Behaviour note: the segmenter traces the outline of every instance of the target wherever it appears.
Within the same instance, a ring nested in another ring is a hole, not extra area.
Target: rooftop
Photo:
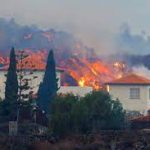
[[[121,78],[117,79],[107,83],[105,84],[114,85],[150,85],[150,79],[148,79],[146,78],[133,73],[126,75]]]
[[[150,116],[149,115],[147,116],[142,116],[135,118],[131,119],[131,121],[138,122],[150,122]]]

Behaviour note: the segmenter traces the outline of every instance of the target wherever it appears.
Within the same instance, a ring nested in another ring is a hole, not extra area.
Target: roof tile
[[[135,84],[141,85],[139,84],[144,85],[150,85],[150,79],[147,79],[147,78],[131,73],[133,74],[127,74],[129,75],[123,76],[123,77],[112,81],[106,84],[116,84],[114,85],[121,84],[128,84],[126,85],[130,84],[134,84],[137,85]]]

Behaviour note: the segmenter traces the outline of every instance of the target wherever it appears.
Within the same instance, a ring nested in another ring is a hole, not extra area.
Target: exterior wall
[[[150,86],[147,86],[147,100],[148,98],[147,103],[148,107],[147,105],[148,109],[150,109]]]
[[[80,96],[84,96],[88,93],[92,91],[92,87],[87,87],[71,86],[61,86],[61,72],[57,71],[57,78],[59,79],[58,82],[58,87],[60,87],[59,91],[57,92],[60,93],[66,94],[69,93],[74,93],[72,94]],[[34,88],[31,90],[35,92],[33,93],[37,93],[39,85],[42,80],[44,75],[44,71],[35,71],[34,73],[26,76],[26,78],[32,79],[31,80],[30,82],[29,80],[29,85]],[[7,74],[7,72],[5,71],[0,71],[0,98],[4,99],[5,93],[5,84],[6,78],[5,74]],[[24,92],[26,93],[29,93],[30,89],[29,91]]]
[[[39,85],[42,80],[44,75],[44,71],[36,71],[32,74],[28,75],[27,74],[25,78],[28,78],[32,80],[30,82],[29,80],[29,84],[32,88],[33,87],[34,94],[35,93],[37,93]],[[7,74],[7,72],[5,71],[0,71],[0,97],[3,99],[5,95],[5,84],[6,78],[5,74]],[[60,79],[61,75],[61,72],[57,71],[56,74],[57,72],[57,78],[59,79],[58,82],[58,87],[60,87],[61,81],[60,82],[61,77]],[[28,93],[28,91],[25,92]]]
[[[74,95],[81,96],[81,97],[84,96],[89,93],[92,92],[93,88],[92,90],[92,87],[87,87],[73,86],[61,86],[58,92],[59,93],[65,94],[69,93],[73,93]]]
[[[149,94],[149,86],[143,85],[136,85],[138,86],[134,85],[109,85],[109,87],[107,87],[108,91],[112,97],[113,98],[118,98],[119,100],[122,104],[124,108],[124,109],[132,111],[138,111],[143,112],[148,109],[150,103]],[[140,99],[130,99],[130,88],[140,88]]]

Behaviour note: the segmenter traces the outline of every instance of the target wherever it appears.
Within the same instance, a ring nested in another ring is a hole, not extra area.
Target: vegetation
[[[40,109],[34,111],[31,104],[32,100],[30,96],[30,91],[27,95],[22,95],[25,90],[29,91],[30,87],[28,83],[30,79],[25,77],[23,70],[22,63],[20,63],[20,69],[17,76],[17,72],[16,63],[17,65],[16,58],[14,48],[12,48],[10,55],[10,64],[7,75],[6,85],[5,100],[1,102],[0,107],[0,117],[1,115],[0,122],[4,121],[17,120],[18,117],[22,121],[24,117],[27,123],[31,122],[38,123],[37,120],[43,121],[45,116],[42,111],[43,110],[49,115],[50,127],[50,132],[55,135],[64,136],[78,134],[78,135],[88,133],[97,133],[102,130],[109,130],[113,129],[115,130],[124,128],[125,118],[125,113],[122,106],[118,100],[112,100],[109,94],[103,91],[94,91],[88,94],[84,97],[79,97],[72,94],[62,95],[56,95],[58,88],[56,73],[55,62],[52,49],[49,53],[47,62],[46,69],[43,80],[39,87],[37,103]],[[19,61],[22,61],[23,57],[23,53],[21,53]],[[47,126],[47,118],[45,118],[45,123]],[[18,82],[17,78],[19,80],[19,84]],[[28,101],[24,100],[28,99]],[[36,107],[36,105],[33,106]]]
[[[28,70],[28,66],[30,63],[27,58],[29,55],[23,50],[19,50],[21,51],[18,51],[17,55],[18,67],[17,71],[18,79],[18,113],[17,118],[18,120],[22,120],[26,118],[30,123],[33,119],[31,118],[33,113],[33,105],[32,107],[33,99],[33,90],[32,81],[37,77],[35,76],[34,75],[34,71],[35,69],[33,65],[31,66],[30,70]],[[35,114],[35,111],[34,112]]]
[[[63,96],[65,95],[58,95],[53,102],[51,108],[51,122],[50,127],[54,134],[60,135],[64,135],[78,133],[93,133],[97,132],[101,130],[114,129],[121,129],[124,127],[125,117],[125,113],[119,101],[117,100],[112,100],[109,94],[105,92],[99,91],[95,91],[91,93],[80,99],[76,96],[70,94]]]
[[[33,88],[29,85],[29,81],[31,80],[33,80],[28,77],[27,78],[27,73],[31,73],[32,72],[30,72],[25,70],[25,67],[22,60],[28,56],[23,52],[25,51],[19,51],[16,56],[14,48],[12,48],[10,54],[10,62],[7,74],[6,75],[6,83],[5,94],[5,98],[0,104],[0,114],[1,116],[0,121],[3,122],[9,121],[12,120],[18,120],[19,118],[21,109],[25,110],[24,108],[30,109],[29,114],[32,110],[31,104],[32,100],[32,95],[31,97],[32,92],[33,91],[29,90]],[[24,64],[26,65],[29,63],[27,62]],[[29,100],[27,101],[24,100]]]
[[[51,49],[48,56],[46,68],[43,80],[44,81],[40,84],[38,92],[38,100],[37,102],[39,107],[47,113],[49,113],[50,104],[52,100],[56,94],[56,93],[58,89],[58,83],[57,85],[58,80],[56,76],[56,72],[55,63],[53,52]]]
[[[17,68],[16,64],[17,65],[15,52],[14,48],[12,48],[10,54],[10,62],[8,70],[6,77],[7,77],[6,79],[5,96],[5,100],[2,102],[1,103],[0,107],[1,107],[0,111],[1,115],[5,116],[5,117],[10,119],[13,120],[15,119],[17,111],[16,112],[17,108],[18,91],[18,87],[17,72]]]
[[[18,97],[18,86],[17,73],[17,69],[16,65],[17,65],[15,52],[14,48],[12,48],[10,54],[10,62],[7,74],[6,84],[5,93],[5,100],[8,101],[12,102],[16,102]]]
[[[18,67],[17,71],[18,79],[18,86],[19,84],[18,93],[18,100],[20,103],[24,101],[25,100],[29,100],[31,96],[31,94],[29,94],[34,92],[30,90],[32,89],[32,88],[30,84],[28,83],[32,80],[34,79],[30,77],[29,79],[29,75],[32,74],[33,74],[33,69],[30,70],[26,70],[29,68],[27,68],[29,63],[26,59],[25,63],[22,61],[27,58],[25,57],[28,57],[28,53],[27,55],[26,52],[23,50],[19,50],[21,51],[18,51],[17,55]]]

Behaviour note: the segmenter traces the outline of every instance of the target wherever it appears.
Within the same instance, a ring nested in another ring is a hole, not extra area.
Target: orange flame
[[[78,82],[79,86],[84,87],[85,86],[85,82],[84,78],[81,78]]]
[[[85,58],[81,58],[73,57],[69,59],[65,66],[67,69],[70,75],[77,81],[79,86],[83,87],[86,86],[90,86],[97,90],[101,88],[103,83],[110,80],[114,78],[111,68],[105,64],[100,60],[93,60],[91,61]]]
[[[58,63],[63,65],[61,67],[65,68],[65,72],[71,76],[78,84],[78,85],[82,87],[87,86],[93,87],[93,89],[97,90],[101,89],[104,83],[114,79],[117,78],[122,77],[123,73],[124,74],[126,67],[125,63],[120,61],[117,61],[112,64],[107,64],[103,61],[97,58],[96,57],[91,60],[87,58],[82,58],[77,56],[79,55],[76,55],[68,59],[60,61],[61,62]],[[25,50],[28,55],[27,57],[23,59],[22,64],[23,64],[23,68],[37,70],[44,70],[45,68],[45,60],[47,56],[47,51],[43,50],[37,52],[33,52],[33,51],[29,49],[25,49]],[[5,67],[3,68],[8,68],[9,60],[8,56],[7,58],[0,57],[0,64],[4,64]],[[63,86],[64,85],[71,85],[68,80],[68,82],[64,82]],[[20,61],[18,64],[18,69],[21,65]]]

